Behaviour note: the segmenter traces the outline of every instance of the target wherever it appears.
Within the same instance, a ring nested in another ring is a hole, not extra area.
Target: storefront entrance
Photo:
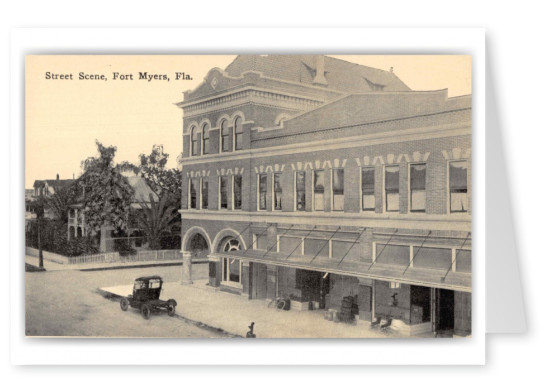
[[[250,296],[251,299],[267,299],[267,266],[264,264],[250,262],[250,279],[251,283],[250,288],[251,289]]]
[[[439,333],[453,333],[454,325],[454,291],[443,289],[434,289],[433,298],[433,330]]]

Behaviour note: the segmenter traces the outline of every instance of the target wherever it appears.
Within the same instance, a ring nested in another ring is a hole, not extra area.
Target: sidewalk
[[[178,265],[182,265],[182,260],[158,260],[146,261],[124,262],[108,262],[86,263],[67,265],[54,262],[45,259],[43,260],[44,268],[48,271],[75,270],[88,271],[93,271],[109,269],[134,268],[139,267],[167,266]],[[24,262],[38,267],[39,261],[38,257],[34,257],[26,254]]]
[[[239,295],[218,291],[207,285],[208,280],[197,280],[191,285],[181,285],[177,283],[164,283],[161,299],[173,298],[177,301],[176,314],[187,319],[205,324],[211,327],[218,328],[228,333],[245,336],[251,322],[255,322],[254,332],[258,338],[385,338],[400,337],[396,334],[388,334],[376,329],[372,329],[369,323],[360,321],[356,324],[335,323],[324,319],[324,310],[310,311],[278,311],[273,308],[268,308],[266,300],[250,300]],[[100,293],[118,296],[125,296],[132,293],[132,285],[99,288]],[[137,316],[141,316],[135,309]]]

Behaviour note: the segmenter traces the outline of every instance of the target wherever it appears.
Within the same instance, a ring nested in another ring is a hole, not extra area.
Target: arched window
[[[225,120],[223,120],[220,127],[221,127],[221,151],[224,152],[229,152],[231,143],[230,145],[231,140],[230,133],[228,126],[228,122]]]
[[[210,149],[210,141],[209,139],[210,137],[208,124],[204,124],[202,130],[203,145],[202,146],[203,154],[208,154]]]
[[[196,128],[194,127],[192,127],[191,132],[191,152],[192,156],[196,156],[199,155],[199,147],[198,132]]]
[[[222,281],[237,284],[241,284],[242,267],[242,263],[239,259],[231,258],[223,258],[223,272]],[[241,250],[240,242],[236,239],[232,238],[228,238],[222,247],[223,252],[230,252],[237,251]]]
[[[235,120],[234,124],[235,134],[235,150],[241,150],[243,147],[243,135],[242,118],[238,116]]]

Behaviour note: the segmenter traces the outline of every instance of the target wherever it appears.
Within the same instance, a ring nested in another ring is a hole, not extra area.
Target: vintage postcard
[[[472,336],[472,124],[471,55],[395,55],[249,54],[245,55],[27,55],[25,61],[25,336],[35,337],[289,338],[468,338]]]

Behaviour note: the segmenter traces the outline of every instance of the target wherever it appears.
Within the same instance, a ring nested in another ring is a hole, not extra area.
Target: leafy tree
[[[56,190],[54,194],[46,197],[45,203],[49,209],[53,211],[56,219],[62,222],[67,222],[68,219],[69,207],[73,202],[74,198],[74,194],[70,186],[68,186]]]
[[[139,161],[137,165],[131,163],[126,161],[118,165],[118,168],[123,171],[133,171],[134,173],[143,177],[154,192],[160,197],[166,196],[169,203],[176,208],[180,208],[181,194],[181,172],[177,169],[167,169],[166,166],[169,156],[163,149],[163,145],[154,145],[149,155],[139,154]]]
[[[168,202],[168,197],[165,193],[157,203],[152,194],[149,194],[149,204],[143,200],[139,202],[141,208],[136,213],[138,224],[148,238],[149,245],[152,250],[156,250],[161,248],[161,242],[163,238],[173,233],[172,229],[179,224],[179,215],[175,207]]]
[[[117,149],[113,146],[106,147],[96,140],[99,156],[89,158],[82,162],[84,173],[73,188],[83,192],[84,213],[87,225],[91,231],[98,232],[103,225],[109,225],[117,229],[126,229],[127,220],[134,192],[132,188],[114,164],[113,160]]]

